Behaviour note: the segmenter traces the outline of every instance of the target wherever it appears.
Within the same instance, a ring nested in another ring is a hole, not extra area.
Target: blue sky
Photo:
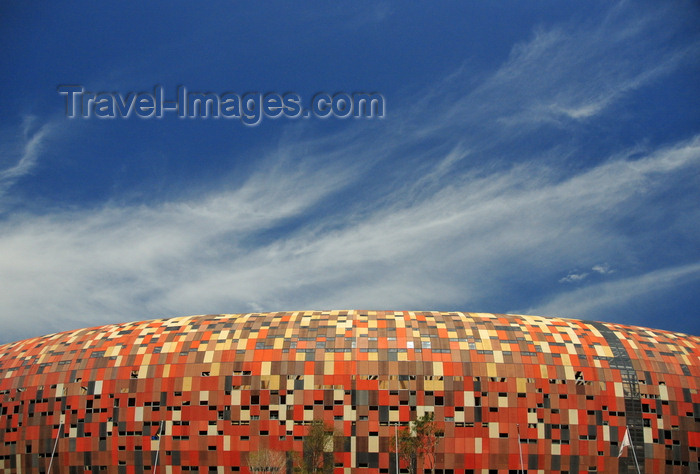
[[[90,2],[32,4],[5,2],[0,9],[0,243],[0,343],[86,326],[192,314],[314,309],[380,309],[503,312],[600,320],[700,335],[700,39],[700,10],[696,2],[440,2],[277,2],[226,2],[125,2],[99,7]],[[170,99],[181,84],[191,91],[297,93],[306,100],[319,92],[380,92],[387,100],[383,119],[264,119],[254,128],[228,119],[65,118],[65,98],[56,91],[60,84],[81,84],[88,91],[141,92],[162,84]]]

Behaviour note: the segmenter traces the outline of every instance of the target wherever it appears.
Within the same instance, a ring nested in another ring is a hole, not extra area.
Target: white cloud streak
[[[624,308],[631,301],[654,294],[662,294],[667,290],[691,282],[700,281],[700,261],[687,264],[663,268],[611,282],[600,283],[560,294],[545,303],[525,310],[526,314],[536,314],[583,319],[599,319],[599,315],[609,312],[613,309]],[[618,322],[626,324],[635,324],[634,315],[630,315],[627,320]]]
[[[616,271],[612,269],[611,269],[609,265],[606,263],[604,264],[599,264],[592,267],[592,270],[597,273],[604,275],[613,273]]]
[[[16,321],[17,335],[34,329],[39,319],[47,329],[63,325],[66,317],[76,318],[76,326],[88,321],[99,322],[206,311],[323,307],[411,307],[477,301],[497,297],[509,272],[547,274],[552,266],[583,260],[613,257],[624,244],[624,237],[609,234],[606,221],[626,212],[625,201],[642,198],[637,189],[644,182],[645,197],[666,189],[659,175],[694,172],[700,167],[700,138],[633,160],[615,160],[561,182],[547,177],[545,171],[532,167],[467,179],[461,186],[447,187],[406,206],[396,194],[393,202],[350,225],[331,230],[318,223],[260,245],[255,241],[261,232],[273,230],[282,220],[301,215],[340,186],[357,178],[318,168],[314,172],[289,169],[270,176],[255,175],[237,191],[215,193],[202,200],[152,206],[112,207],[39,217],[13,218],[0,234],[0,244],[5,256],[0,263],[0,281],[6,326],[16,314],[33,315],[26,328]],[[554,310],[559,299],[544,308]]]
[[[586,272],[582,273],[570,273],[565,277],[560,279],[559,282],[562,283],[571,283],[581,281],[585,279],[589,274]]]
[[[700,212],[687,205],[698,200],[697,192],[668,202],[663,199],[680,182],[696,181],[700,167],[700,136],[642,153],[637,150],[617,152],[593,166],[574,171],[527,159],[507,168],[463,164],[487,146],[501,154],[518,153],[510,125],[526,123],[520,135],[565,116],[575,121],[595,118],[626,93],[673,67],[674,59],[646,67],[646,60],[621,68],[601,53],[604,30],[570,33],[559,29],[538,32],[532,41],[515,49],[506,64],[449,109],[442,119],[421,124],[415,116],[379,137],[336,136],[316,141],[292,137],[260,163],[259,169],[235,190],[214,189],[201,197],[158,204],[104,206],[42,215],[12,214],[0,226],[0,323],[4,328],[0,342],[88,325],[195,313],[319,308],[436,309],[459,306],[465,310],[490,311],[515,287],[533,285],[542,298],[519,304],[541,314],[572,316],[598,314],[607,305],[618,305],[660,281],[698,278],[698,263],[677,264],[663,269],[639,269],[648,249],[638,243],[650,235],[659,240],[680,237],[697,242],[696,232],[687,222],[700,221]],[[407,163],[419,163],[424,152],[411,146],[426,138],[442,143],[429,151],[440,158],[408,175],[399,187],[377,194],[362,187],[374,162],[398,155]],[[21,159],[0,174],[0,194],[34,167],[51,128],[42,128],[25,139]],[[578,285],[557,285],[569,268],[588,268],[607,279],[584,287],[582,273],[568,274]],[[617,222],[628,218],[645,219],[651,224],[630,236]],[[625,54],[629,40],[644,33],[621,29],[611,40]],[[449,130],[455,125],[464,127],[480,121],[479,133],[454,135]],[[535,77],[545,77],[544,85],[536,85]],[[578,70],[584,73],[580,80],[571,79]],[[515,306],[516,299],[498,304]],[[654,226],[663,215],[664,226]],[[606,262],[616,267],[615,277]]]
[[[429,125],[421,121],[407,126],[417,137],[423,137],[443,128],[487,127],[479,144],[489,148],[495,141],[524,135],[544,126],[564,128],[576,123],[589,121],[610,111],[632,93],[656,82],[685,63],[695,63],[700,47],[696,41],[679,48],[666,44],[672,37],[678,11],[660,8],[651,13],[643,8],[639,12],[627,5],[618,5],[600,25],[569,24],[547,29],[537,29],[529,41],[515,45],[506,61],[488,78],[475,86],[469,93],[457,96],[450,95],[449,91],[462,90],[472,72],[468,64],[452,75],[416,104],[416,115],[427,110],[443,110]],[[451,106],[436,107],[443,101]]]
[[[27,116],[23,120],[22,130],[14,133],[10,140],[10,144],[5,144],[0,151],[0,163],[7,164],[4,169],[0,169],[0,197],[6,194],[16,181],[33,171],[45,143],[55,129],[52,123],[45,124],[34,130],[35,117]]]

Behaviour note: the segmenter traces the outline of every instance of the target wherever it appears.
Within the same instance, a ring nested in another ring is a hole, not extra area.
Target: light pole
[[[399,474],[399,461],[398,440],[398,427],[399,423],[398,420],[395,426],[395,448],[396,468],[396,474]]]
[[[519,424],[516,424],[518,436],[518,442],[520,461],[520,469],[523,474],[524,474],[524,467],[523,463],[522,446],[521,442]]]
[[[157,442],[158,440],[157,446],[158,446],[155,458],[154,466],[153,467],[153,474],[156,474],[157,469],[158,465],[158,461],[160,448],[160,438],[163,433],[163,427],[165,420],[161,420],[157,434]]]
[[[53,461],[60,435],[62,426],[63,426],[63,421],[61,420],[59,424],[55,441],[52,452],[48,470],[46,474],[51,474],[51,472]]]

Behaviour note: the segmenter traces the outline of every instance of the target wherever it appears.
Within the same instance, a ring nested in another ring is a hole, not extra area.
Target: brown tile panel
[[[284,451],[300,451],[309,422],[320,419],[332,424],[345,438],[343,450],[335,453],[336,472],[394,472],[394,456],[388,452],[395,422],[404,424],[430,410],[446,432],[438,447],[437,466],[444,473],[516,472],[520,467],[519,448],[529,472],[618,472],[618,449],[627,423],[621,371],[613,366],[611,347],[594,323],[545,317],[467,313],[369,311],[321,311],[199,316],[119,324],[46,336],[0,346],[0,472],[46,472],[58,433],[54,472],[132,473],[151,472],[158,451],[158,472],[246,472],[246,454],[261,447]],[[642,407],[645,472],[697,472],[700,443],[700,338],[637,327],[604,324],[624,346],[637,379]],[[163,424],[164,432],[157,441],[152,438]]]

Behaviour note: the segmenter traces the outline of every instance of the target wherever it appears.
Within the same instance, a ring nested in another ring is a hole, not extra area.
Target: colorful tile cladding
[[[655,473],[695,473],[699,472],[700,426],[700,337],[606,323],[530,316],[464,313],[364,311],[306,312],[197,316],[113,325],[45,336],[0,346],[0,473],[115,473],[248,472],[248,454],[260,449],[290,453],[303,451],[303,441],[314,419],[332,425],[341,439],[331,454],[334,473],[397,473],[392,446],[395,430],[430,411],[444,435],[436,445],[435,474],[638,472]],[[632,447],[622,446],[627,429]],[[418,472],[428,467],[420,458]],[[403,460],[398,471],[409,472]]]

